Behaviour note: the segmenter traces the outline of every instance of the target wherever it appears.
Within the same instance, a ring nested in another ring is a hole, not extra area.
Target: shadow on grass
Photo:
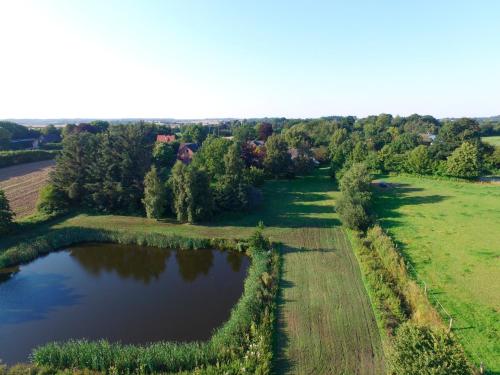
[[[262,220],[266,226],[272,226],[278,228],[321,228],[341,225],[340,221],[334,217],[335,208],[329,193],[338,189],[335,181],[329,178],[324,171],[318,171],[313,176],[301,177],[291,180],[278,180],[268,181],[263,189],[264,200],[261,205],[245,213],[228,213],[221,215],[211,223],[205,223],[209,226],[229,226],[254,227]]]
[[[293,302],[284,298],[284,290],[288,288],[293,288],[295,284],[290,281],[285,279],[283,273],[283,260],[281,266],[281,278],[279,284],[279,288],[277,296],[277,316],[273,338],[273,343],[275,356],[273,362],[273,373],[278,374],[285,374],[291,372],[295,365],[289,356],[288,357],[286,351],[289,345],[289,339],[286,328],[286,318],[284,315],[284,309],[287,302]],[[283,255],[289,250],[282,247],[282,253]]]

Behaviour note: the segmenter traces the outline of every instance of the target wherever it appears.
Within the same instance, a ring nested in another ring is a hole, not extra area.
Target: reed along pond
[[[103,339],[128,344],[144,344],[156,341],[188,341],[209,339],[214,330],[228,320],[232,308],[241,297],[250,261],[246,255],[232,251],[206,250],[173,250],[114,244],[85,244],[49,254],[25,265],[6,270],[0,270],[0,358],[7,364],[26,362],[33,348],[49,342],[85,338],[91,340]]]

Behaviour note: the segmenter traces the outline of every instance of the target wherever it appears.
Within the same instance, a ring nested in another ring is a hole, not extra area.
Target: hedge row
[[[32,162],[54,159],[57,155],[59,151],[53,150],[17,150],[15,151],[0,151],[0,168],[10,166]]]

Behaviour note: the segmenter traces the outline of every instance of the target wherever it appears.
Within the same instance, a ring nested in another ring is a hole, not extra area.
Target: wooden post
[[[449,332],[451,332],[452,327],[453,319],[454,318],[450,317],[449,324]]]
[[[480,364],[480,374],[483,374],[484,372],[484,366],[482,361]]]
[[[424,293],[427,297],[427,285],[424,280],[423,284],[424,282]]]

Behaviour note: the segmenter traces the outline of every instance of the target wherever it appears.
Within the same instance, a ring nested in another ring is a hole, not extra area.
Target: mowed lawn
[[[274,240],[283,243],[283,276],[281,282],[282,291],[279,302],[278,331],[276,339],[276,369],[278,373],[299,374],[384,374],[384,362],[380,339],[373,312],[362,282],[358,265],[334,211],[336,187],[323,171],[318,171],[317,175],[288,181],[269,181],[264,188],[264,201],[261,207],[248,214],[227,215],[208,225],[180,225],[173,222],[157,222],[149,219],[118,216],[96,216],[80,215],[61,222],[53,226],[81,226],[128,230],[128,231],[143,230],[191,236],[237,238],[243,238],[251,234],[261,219],[266,226],[266,234]]]
[[[492,145],[500,148],[500,136],[491,136],[487,137],[482,137],[482,141],[486,143],[488,143]]]
[[[414,266],[420,279],[424,280],[430,288],[432,298],[437,298],[452,316],[454,330],[471,358],[477,365],[483,360],[487,369],[495,373],[500,373],[500,186],[462,182],[444,181],[413,177],[399,176],[381,179],[392,184],[392,188],[378,189],[376,209],[382,224],[398,243]]]

